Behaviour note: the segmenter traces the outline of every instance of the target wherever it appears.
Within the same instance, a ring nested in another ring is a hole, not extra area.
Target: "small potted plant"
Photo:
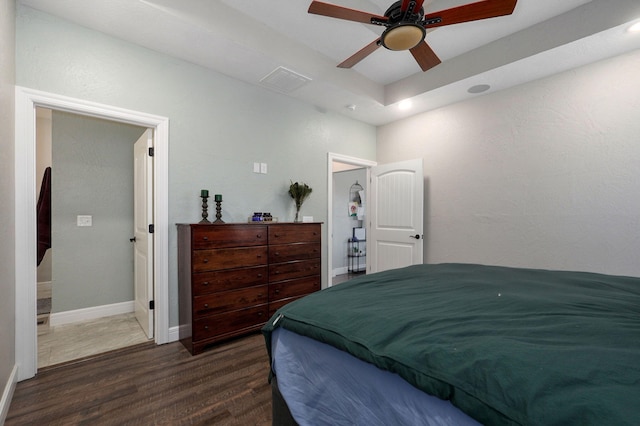
[[[296,209],[295,222],[300,222],[299,217],[299,212],[302,205],[304,201],[312,192],[312,188],[305,183],[291,182],[289,189],[289,194],[294,201]]]

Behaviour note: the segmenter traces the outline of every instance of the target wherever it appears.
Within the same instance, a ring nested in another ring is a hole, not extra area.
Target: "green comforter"
[[[589,273],[524,269],[462,264],[416,265],[364,276],[308,296],[282,307],[263,328],[269,350],[271,330],[279,326],[337,347],[379,367],[396,373],[418,388],[451,402],[472,417],[488,425],[512,424],[533,425],[640,425],[640,279]]]

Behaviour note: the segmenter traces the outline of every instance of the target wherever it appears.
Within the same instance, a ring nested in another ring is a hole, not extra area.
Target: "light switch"
[[[265,174],[267,174],[267,163],[260,163],[260,173]]]
[[[260,168],[260,163],[254,162],[253,165],[253,172],[256,173],[261,173]]]
[[[92,226],[92,216],[90,215],[78,215],[77,218],[77,226],[80,227],[88,227]]]

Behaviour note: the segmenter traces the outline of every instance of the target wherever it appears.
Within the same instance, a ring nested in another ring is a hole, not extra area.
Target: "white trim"
[[[56,313],[52,313],[50,316],[50,326],[58,326],[83,321],[91,320],[110,316],[124,314],[134,312],[135,304],[134,300],[112,304],[92,307]]]
[[[183,325],[177,326],[175,326],[170,329],[170,336],[172,340],[170,341],[177,341],[181,338],[178,336],[192,336],[191,327],[191,323]]]
[[[333,208],[332,204],[333,192],[333,162],[335,161],[367,168],[367,174],[366,179],[368,183],[370,179],[370,168],[377,165],[377,162],[339,154],[329,152],[327,164],[327,205],[328,209],[327,216],[327,267],[327,276],[328,278],[327,287],[331,287],[333,274],[332,256],[333,234]],[[365,196],[368,202],[369,198],[368,192],[369,190],[369,185],[365,185]],[[370,209],[374,207],[372,204],[367,207]],[[368,222],[364,228],[369,228]]]
[[[36,304],[36,221],[35,136],[35,110],[37,106],[141,126],[154,129],[155,157],[154,177],[155,255],[154,275],[155,281],[155,300],[156,344],[169,343],[168,240],[168,156],[169,122],[168,118],[120,108],[16,86],[15,169],[16,215],[15,219],[16,241],[16,362],[18,366],[18,381],[24,380],[34,376],[37,370],[37,345]]]
[[[14,394],[17,381],[17,376],[18,366],[14,364],[13,368],[5,385],[1,400],[0,401],[0,425],[3,425],[5,421],[8,414],[13,395]]]
[[[333,273],[332,277],[335,277],[339,275],[343,275],[348,273],[349,271],[349,270],[348,266],[343,266],[345,267],[335,268],[333,269]]]

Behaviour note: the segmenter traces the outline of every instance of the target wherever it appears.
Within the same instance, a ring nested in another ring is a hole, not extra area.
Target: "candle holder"
[[[220,218],[222,217],[221,210],[221,197],[216,196],[216,201],[215,199],[216,205],[216,220],[212,223],[226,223]]]
[[[209,199],[208,195],[204,195],[204,191],[202,196],[201,194],[202,202],[202,220],[198,223],[203,224],[207,224],[211,223],[208,219],[208,204],[207,200]]]

